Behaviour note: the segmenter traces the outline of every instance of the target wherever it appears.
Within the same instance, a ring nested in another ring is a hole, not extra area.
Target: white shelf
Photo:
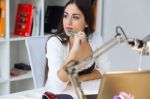
[[[3,42],[7,41],[5,38],[0,38],[0,42]]]
[[[26,79],[32,78],[32,74],[31,71],[29,71],[25,74],[23,74],[19,76],[15,77],[11,77],[10,80],[10,81],[14,81]]]
[[[5,40],[5,38],[0,38],[0,42],[2,40]]]
[[[19,36],[15,35],[11,37],[10,40],[11,41],[17,41],[24,40],[28,37]]]

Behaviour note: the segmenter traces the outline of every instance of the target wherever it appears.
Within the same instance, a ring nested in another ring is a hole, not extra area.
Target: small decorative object
[[[27,73],[29,71],[23,70],[21,70],[19,69],[14,68],[10,70],[10,76],[13,77],[19,76]]]
[[[118,94],[112,97],[112,99],[134,99],[134,95],[133,97],[132,95],[125,92],[119,92]]]

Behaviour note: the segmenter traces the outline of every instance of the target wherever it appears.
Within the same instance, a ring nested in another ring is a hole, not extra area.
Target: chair
[[[49,37],[30,37],[28,38],[27,38],[25,42],[26,44],[28,54],[29,58],[29,60],[31,67],[33,78],[35,88],[39,88],[44,86],[45,69],[46,59],[45,54],[45,50],[46,42],[48,38]]]

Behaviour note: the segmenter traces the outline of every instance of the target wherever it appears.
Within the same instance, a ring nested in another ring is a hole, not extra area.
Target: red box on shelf
[[[31,34],[32,27],[33,17],[33,12],[34,6],[31,4],[18,4],[17,13],[16,17],[16,21],[15,25],[14,34],[21,36],[30,36]]]

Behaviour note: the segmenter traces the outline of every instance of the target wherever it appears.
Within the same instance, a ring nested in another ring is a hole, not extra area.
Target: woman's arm
[[[79,76],[79,81],[83,82],[81,81],[87,81],[91,80],[100,79],[102,76],[98,70],[96,69],[95,69],[90,73]]]
[[[93,71],[87,74],[79,75],[79,79],[82,81],[86,81],[91,80],[100,79],[101,77],[100,68],[98,67],[96,67]],[[70,82],[68,75],[66,72],[67,71],[64,71],[63,67],[67,65],[67,64],[73,60],[77,60],[75,59],[75,55],[77,54],[73,53],[69,56],[68,56],[65,62],[66,62],[64,66],[60,69],[58,73],[58,77],[60,77],[60,81],[61,80],[65,82]]]
[[[68,82],[70,81],[67,74],[64,70],[64,68],[63,70],[64,66],[66,66],[69,62],[73,60],[78,61],[80,61],[84,59],[92,54],[92,50],[89,43],[85,38],[86,38],[86,34],[85,36],[84,32],[81,32],[77,33],[74,37],[72,48],[71,47],[70,52],[64,63],[63,67],[58,71],[58,75],[59,79],[63,81],[64,82]],[[89,80],[91,79],[94,79],[100,78],[100,72],[99,74],[97,70],[96,70],[89,75],[89,77],[90,79],[87,78],[88,75],[85,75],[86,76],[82,78],[86,79]]]
[[[95,69],[90,73],[82,75],[79,76],[79,80],[80,82],[92,80],[99,79],[103,76],[101,74],[97,69]],[[63,81],[64,79],[64,82],[70,82],[70,80],[67,73],[62,69],[61,73],[59,70],[59,73],[63,75],[58,75],[60,76],[59,77],[61,76],[63,78],[64,77]],[[62,79],[61,79],[61,80],[62,80]]]
[[[76,53],[77,55],[76,51],[72,50],[71,50],[69,54],[64,63],[64,64],[60,69],[57,74],[58,74],[59,79],[63,81],[64,82],[70,82],[68,75],[64,69],[64,65],[65,66],[73,60],[76,60]]]

